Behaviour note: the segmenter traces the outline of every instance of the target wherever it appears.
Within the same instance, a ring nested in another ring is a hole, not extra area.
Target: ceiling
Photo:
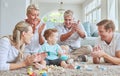
[[[58,3],[63,2],[65,4],[80,4],[84,2],[86,0],[39,0],[40,3]]]

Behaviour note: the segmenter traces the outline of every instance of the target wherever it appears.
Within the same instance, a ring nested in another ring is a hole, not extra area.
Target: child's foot
[[[67,68],[72,69],[74,69],[74,66],[72,64],[68,64]]]

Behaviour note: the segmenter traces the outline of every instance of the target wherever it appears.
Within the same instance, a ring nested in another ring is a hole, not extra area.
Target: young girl
[[[42,45],[40,50],[38,51],[41,52],[46,52],[48,54],[46,58],[46,64],[49,65],[54,65],[61,66],[65,68],[69,68],[73,69],[74,68],[73,65],[69,64],[68,64],[64,61],[62,61],[60,57],[62,54],[62,50],[60,46],[56,43],[58,39],[58,33],[56,29],[49,29],[44,32],[44,36],[47,41],[48,42],[46,42]]]

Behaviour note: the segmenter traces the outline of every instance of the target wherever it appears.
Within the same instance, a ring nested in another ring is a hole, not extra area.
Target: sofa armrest
[[[94,46],[96,42],[97,37],[87,37],[83,39],[81,39],[81,46],[85,45],[89,45]]]

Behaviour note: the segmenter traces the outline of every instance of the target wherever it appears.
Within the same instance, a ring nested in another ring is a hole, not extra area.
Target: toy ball
[[[42,73],[42,76],[47,76],[47,73]]]
[[[42,74],[47,72],[45,70],[41,70],[39,73]]]
[[[78,66],[77,65],[76,69],[80,69],[82,67]]]
[[[68,56],[64,55],[63,54],[60,58],[65,61],[68,59]]]

